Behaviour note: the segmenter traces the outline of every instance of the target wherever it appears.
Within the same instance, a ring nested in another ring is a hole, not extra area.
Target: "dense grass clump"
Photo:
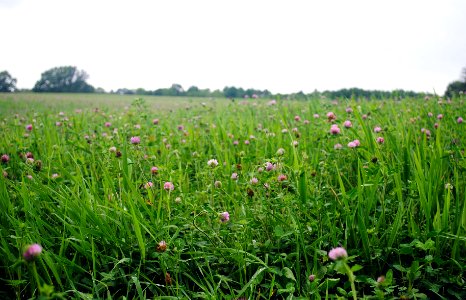
[[[174,99],[117,99],[80,95],[55,105],[58,95],[1,96],[0,153],[0,205],[2,216],[0,220],[0,299],[52,298],[99,299],[154,299],[300,299],[339,298],[393,299],[424,298],[465,299],[466,165],[464,154],[466,131],[464,97],[447,101],[439,98],[372,101],[314,99],[309,101],[261,100],[232,101],[213,99],[186,100]]]

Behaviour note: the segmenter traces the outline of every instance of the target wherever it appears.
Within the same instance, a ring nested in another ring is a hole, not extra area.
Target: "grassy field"
[[[10,112],[25,112],[38,111],[42,112],[49,111],[60,111],[64,110],[71,111],[75,109],[81,109],[85,110],[94,108],[118,110],[119,109],[124,109],[132,104],[135,98],[139,98],[142,96],[128,95],[106,94],[64,94],[42,93],[0,93],[0,108],[6,109]],[[193,103],[198,103],[203,101],[207,101],[210,99],[178,97],[167,97],[143,96],[146,103],[147,107],[155,112],[159,110],[167,111],[181,108],[185,108]]]
[[[466,115],[465,96],[448,101],[440,98],[373,101],[311,99],[307,101],[198,99],[121,96],[112,95],[0,94],[0,167],[3,174],[0,178],[0,299],[398,299],[466,299],[465,273],[466,267],[466,161],[464,156],[466,128],[462,120]]]

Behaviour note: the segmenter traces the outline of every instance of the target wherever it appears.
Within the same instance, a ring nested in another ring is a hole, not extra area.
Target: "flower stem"
[[[35,278],[38,290],[40,290],[41,286],[40,287],[40,282],[37,270],[35,261],[33,261],[32,264],[32,269],[34,277]]]
[[[345,262],[344,264],[346,271],[348,277],[351,285],[351,287],[353,298],[355,300],[357,300],[356,290],[354,280],[355,282],[355,277],[353,273],[347,263]]]

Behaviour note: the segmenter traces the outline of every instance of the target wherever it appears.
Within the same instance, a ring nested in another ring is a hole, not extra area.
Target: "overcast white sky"
[[[6,70],[17,79],[18,88],[32,88],[43,72],[53,67],[71,65],[86,71],[90,76],[88,82],[107,91],[123,87],[153,90],[179,83],[186,89],[193,84],[200,88],[221,89],[226,86],[262,89],[268,89],[274,93],[309,92],[355,87],[386,90],[399,89],[443,93],[448,83],[460,78],[461,69],[466,66],[466,0],[388,0],[384,1],[368,0],[285,1],[221,0],[176,0],[166,1],[134,0],[130,1],[102,0],[0,0],[0,26],[1,30],[0,71]]]

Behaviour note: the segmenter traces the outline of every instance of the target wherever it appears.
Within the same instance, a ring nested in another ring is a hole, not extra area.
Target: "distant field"
[[[41,111],[48,110],[85,109],[98,107],[102,109],[123,109],[131,104],[135,98],[143,98],[150,109],[167,111],[185,107],[195,104],[200,104],[201,102],[211,100],[210,98],[169,97],[157,96],[124,95],[110,94],[84,94],[30,93],[0,93],[0,110],[6,110],[14,112],[37,110]],[[221,100],[226,103],[226,99],[216,99],[217,104]]]

